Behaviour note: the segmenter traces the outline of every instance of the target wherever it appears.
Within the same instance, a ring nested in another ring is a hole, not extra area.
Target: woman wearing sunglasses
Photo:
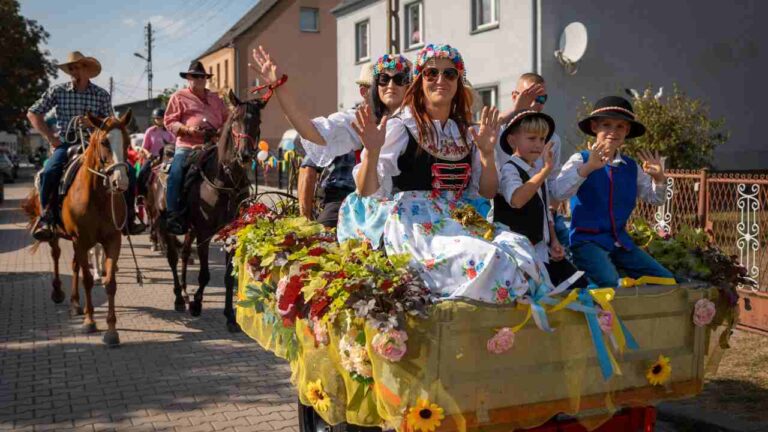
[[[413,74],[413,82],[406,92],[401,110],[389,120],[386,114],[379,123],[367,107],[358,111],[354,126],[365,148],[361,162],[355,169],[357,191],[346,199],[340,214],[338,233],[339,241],[362,237],[378,247],[382,240],[388,254],[411,254],[411,264],[421,275],[432,291],[444,298],[466,298],[495,303],[510,303],[529,289],[529,279],[538,284],[548,284],[548,278],[540,263],[535,261],[533,248],[526,238],[490,225],[484,218],[489,199],[495,195],[498,183],[494,149],[499,126],[497,109],[487,107],[483,109],[479,126],[472,126],[470,109],[472,98],[465,84],[465,67],[460,53],[452,46],[430,44],[419,52]]]

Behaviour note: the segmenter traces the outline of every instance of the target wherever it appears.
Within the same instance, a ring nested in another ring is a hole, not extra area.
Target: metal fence
[[[738,256],[740,261],[747,269],[750,276],[759,282],[759,291],[768,292],[768,174],[743,174],[720,172],[676,170],[669,170],[667,179],[669,187],[665,203],[661,206],[655,207],[645,204],[639,204],[634,217],[644,218],[657,230],[673,234],[682,225],[696,226],[705,228],[724,252]]]

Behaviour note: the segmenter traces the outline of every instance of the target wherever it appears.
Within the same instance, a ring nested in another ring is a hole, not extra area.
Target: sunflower
[[[646,377],[650,384],[655,385],[663,385],[668,381],[671,375],[672,369],[669,358],[659,354],[657,361],[646,371]]]
[[[411,428],[415,431],[433,432],[436,428],[440,426],[442,420],[444,419],[443,408],[425,399],[419,399],[414,407],[411,407],[407,415],[407,421]]]
[[[308,399],[314,408],[319,412],[325,412],[329,409],[330,405],[330,399],[327,393],[323,389],[320,379],[313,382],[311,380],[309,383],[306,391],[306,395]]]

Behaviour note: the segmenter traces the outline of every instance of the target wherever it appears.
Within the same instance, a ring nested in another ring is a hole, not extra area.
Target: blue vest
[[[571,199],[572,221],[570,229],[570,241],[572,245],[585,241],[591,241],[610,251],[616,247],[616,242],[626,249],[633,249],[635,246],[624,227],[636,205],[637,191],[637,175],[638,165],[634,160],[626,156],[621,156],[626,163],[614,167],[607,165],[602,169],[594,171],[590,174]],[[588,160],[590,151],[581,151],[584,162]]]

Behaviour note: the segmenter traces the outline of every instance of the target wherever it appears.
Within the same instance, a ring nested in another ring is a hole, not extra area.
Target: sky
[[[147,99],[146,62],[134,56],[134,51],[145,55],[145,25],[151,21],[154,32],[153,55],[153,92],[156,96],[165,88],[184,83],[177,73],[187,69],[191,60],[203,52],[259,1],[257,0],[135,0],[130,1],[106,0],[20,0],[22,16],[39,22],[51,36],[43,49],[49,50],[53,59],[64,62],[69,51],[78,51],[98,59],[102,66],[102,72],[92,82],[108,90],[110,75],[114,81],[113,105]],[[60,71],[54,83],[68,81],[68,76]]]

